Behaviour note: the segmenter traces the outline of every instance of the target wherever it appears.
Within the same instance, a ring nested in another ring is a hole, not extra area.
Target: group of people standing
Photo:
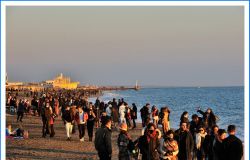
[[[84,141],[85,131],[86,125],[88,131],[89,141],[92,141],[93,135],[94,124],[96,116],[94,112],[93,111],[92,104],[90,104],[88,108],[84,110],[83,107],[79,106],[78,107],[74,106],[67,106],[65,111],[62,116],[66,129],[67,136],[67,140],[71,140],[71,136],[73,129],[75,126],[75,124],[77,124],[79,133],[79,138],[82,143]]]
[[[133,140],[128,130],[136,128],[137,111],[137,107],[134,102],[131,107],[123,98],[117,102],[115,98],[107,103],[101,102],[98,97],[94,103],[88,102],[88,99],[79,92],[64,91],[60,92],[52,91],[53,92],[42,93],[39,98],[36,94],[31,101],[32,107],[42,119],[42,136],[45,137],[48,133],[51,138],[55,136],[54,124],[55,120],[61,118],[65,126],[67,140],[70,141],[72,134],[74,134],[76,126],[78,127],[80,143],[85,141],[85,131],[87,127],[89,141],[93,141],[94,130],[94,126],[97,128],[94,141],[95,147],[101,160],[108,160],[112,158],[112,140],[111,142],[112,129],[120,130],[117,140],[117,144],[119,149],[119,154],[118,158],[121,160],[139,159],[140,155],[142,160],[196,160],[240,160],[243,154],[243,149],[242,142],[235,136],[236,128],[234,125],[229,125],[227,130],[221,129],[216,125],[217,117],[209,107],[204,113],[199,107],[196,112],[202,115],[200,117],[196,114],[192,115],[192,119],[190,122],[187,110],[180,117],[180,128],[174,131],[170,127],[170,109],[166,106],[159,109],[154,105],[152,106],[148,103],[140,109],[142,124],[141,136],[137,137]],[[22,121],[23,113],[25,109],[25,101],[21,100],[17,105],[17,121]],[[228,137],[225,136],[228,132]]]
[[[130,135],[126,121],[120,121],[120,133],[118,136],[117,143],[119,150],[118,158],[121,160],[139,159],[146,160],[199,160],[241,160],[243,153],[243,146],[241,140],[236,137],[236,129],[235,125],[229,125],[227,131],[224,129],[220,129],[216,124],[217,118],[210,107],[204,113],[199,107],[196,111],[202,115],[200,118],[197,114],[192,115],[192,120],[189,122],[189,116],[187,111],[184,111],[180,118],[180,128],[174,131],[170,129],[170,111],[169,107],[162,107],[159,112],[156,106],[152,106],[150,113],[150,104],[148,103],[140,110],[142,121],[142,135],[133,141]],[[112,151],[112,147],[106,141],[111,140],[111,136],[105,141],[103,149],[96,147],[100,159],[111,159]],[[102,129],[98,129],[96,133],[96,144],[102,144],[97,141],[101,139],[99,135],[103,135]],[[103,134],[110,136],[111,130],[111,126],[104,125],[104,128],[109,131],[109,134]],[[135,159],[134,154],[136,147],[138,152]],[[158,124],[162,125],[162,131],[158,128]],[[102,157],[104,152],[106,154],[105,158]],[[228,132],[228,138],[226,135]],[[106,143],[109,146],[105,146]]]

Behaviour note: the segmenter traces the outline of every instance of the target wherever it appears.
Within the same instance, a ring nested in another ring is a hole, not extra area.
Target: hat
[[[127,131],[127,124],[126,123],[122,123],[119,128],[121,130]]]

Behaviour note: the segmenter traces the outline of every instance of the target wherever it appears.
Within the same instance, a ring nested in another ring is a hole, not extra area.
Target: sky
[[[100,85],[135,85],[136,79],[143,86],[244,86],[244,8],[239,6],[224,7],[214,6],[193,7],[183,6],[165,6],[151,7],[127,6],[111,7],[97,6],[93,7],[81,6],[48,7],[48,6],[33,7],[8,6],[6,16],[6,69],[9,81],[39,82],[45,80],[52,79],[60,73],[71,77],[71,81],[79,81],[81,85],[89,84]]]

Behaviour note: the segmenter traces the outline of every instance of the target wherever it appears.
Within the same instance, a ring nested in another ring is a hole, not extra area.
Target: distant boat
[[[137,92],[140,88],[138,84],[138,81],[136,81],[136,84],[134,89],[135,89]]]

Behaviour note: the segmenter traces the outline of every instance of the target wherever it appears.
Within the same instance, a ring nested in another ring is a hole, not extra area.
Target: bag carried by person
[[[143,155],[140,154],[140,150],[138,146],[139,140],[138,138],[137,140],[136,140],[133,142],[134,148],[132,152],[131,153],[132,157],[137,160],[139,160],[143,157],[140,157]]]
[[[24,139],[28,139],[29,137],[29,131],[25,130],[23,136]]]
[[[135,145],[133,141],[131,140],[130,139],[127,147],[130,153],[133,153],[133,150],[135,150]]]

